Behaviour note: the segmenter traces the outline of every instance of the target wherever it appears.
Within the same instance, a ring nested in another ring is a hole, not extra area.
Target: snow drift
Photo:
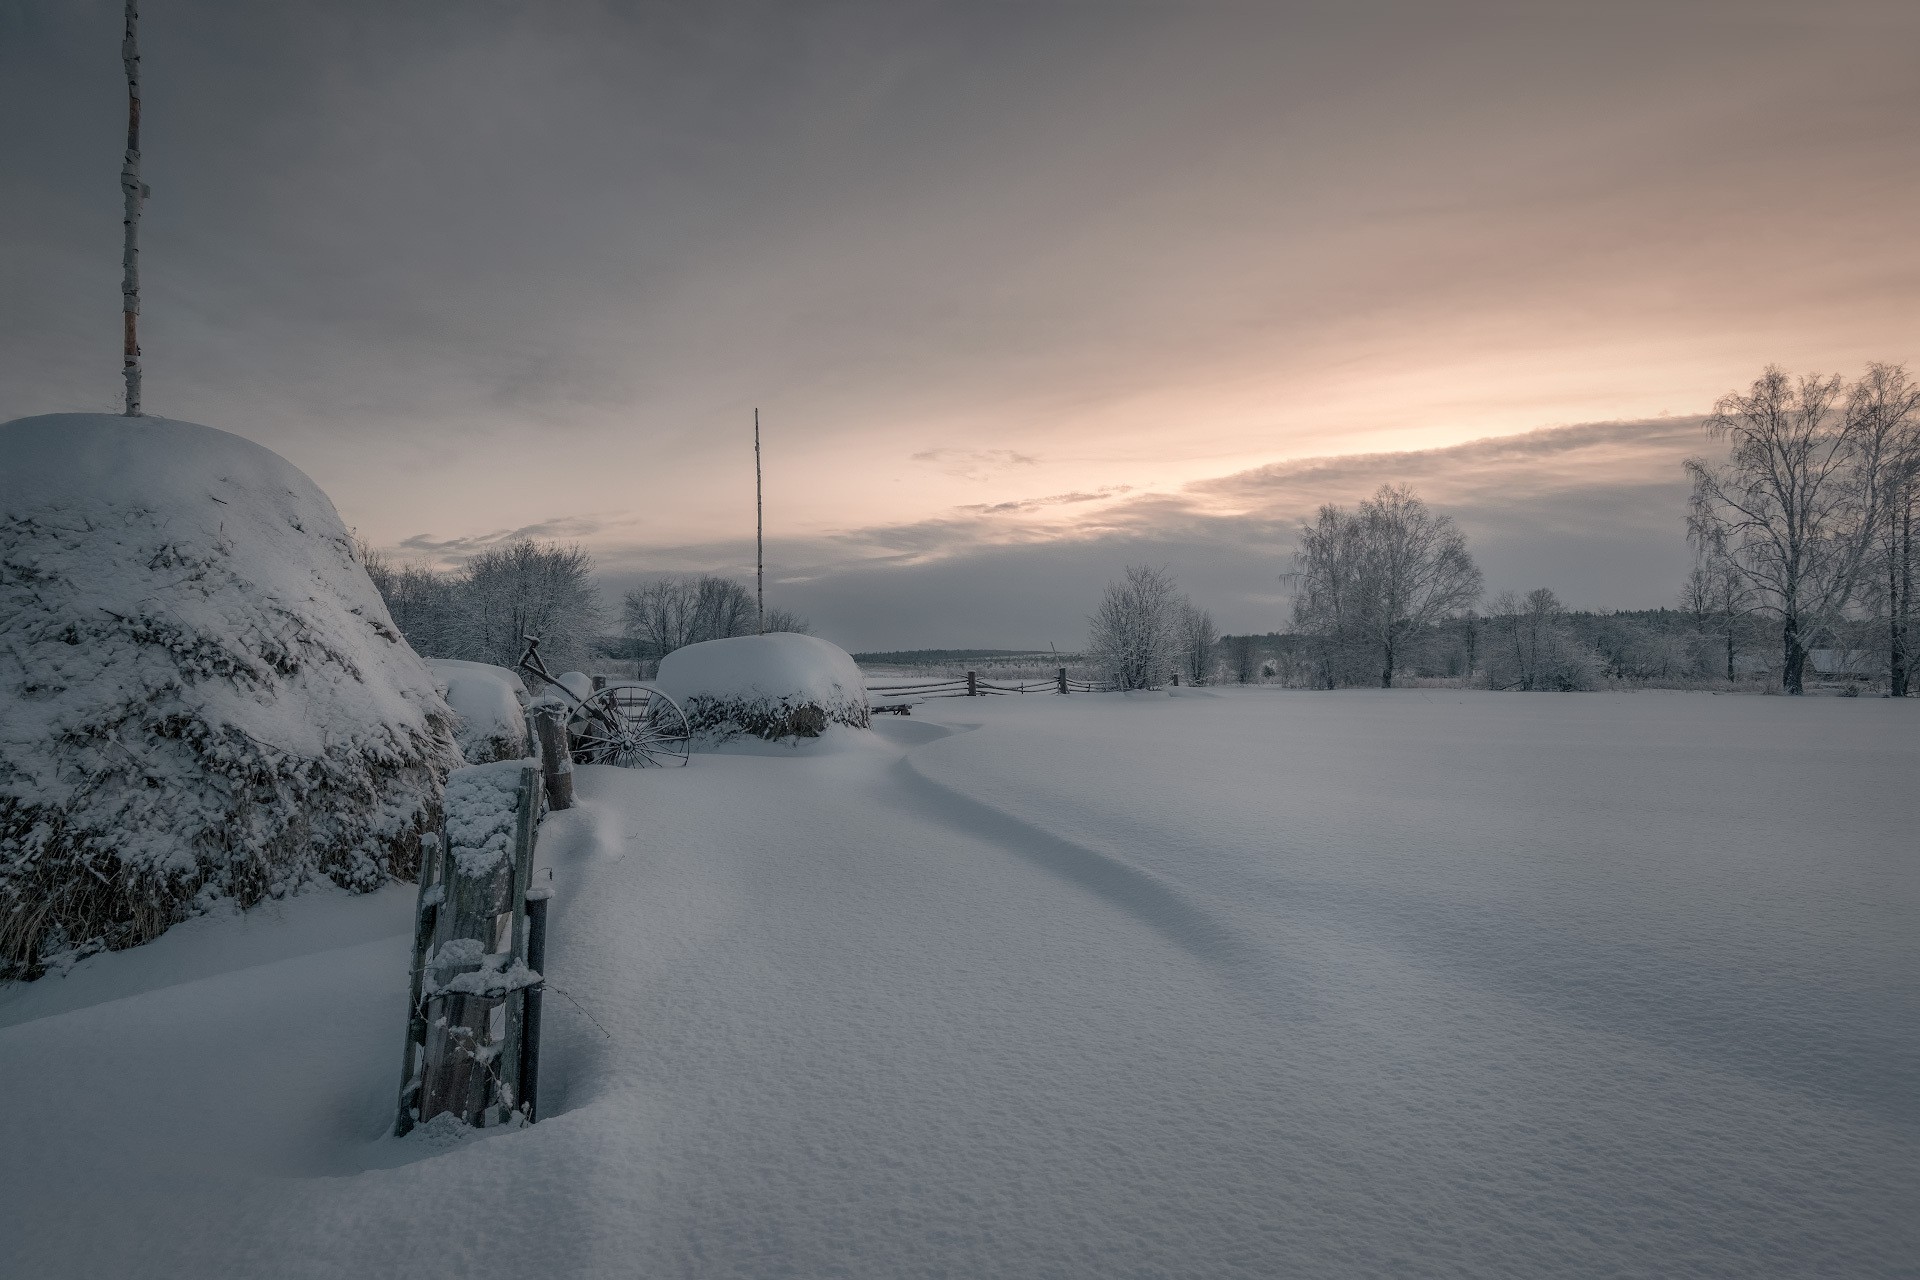
[[[526,730],[525,707],[529,699],[523,681],[515,672],[496,665],[453,659],[426,659],[426,664],[442,688],[455,715],[454,734],[468,764],[482,764],[525,757],[531,752]]]
[[[425,665],[397,634],[329,500],[303,473],[267,449],[226,432],[169,419],[62,413],[0,425],[0,726],[0,977],[36,974],[51,953],[142,943],[188,913],[194,901],[228,894],[244,906],[317,874],[362,890],[413,871],[415,827],[438,805],[443,777],[456,760],[450,713]]]
[[[676,649],[661,661],[655,684],[680,704],[695,732],[722,738],[744,733],[767,739],[819,736],[830,723],[866,728],[871,720],[863,676],[850,656],[841,648],[816,637],[791,632],[710,640]]]

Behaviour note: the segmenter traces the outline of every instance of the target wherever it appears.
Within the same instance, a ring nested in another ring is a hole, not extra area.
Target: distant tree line
[[[539,636],[547,663],[555,670],[589,667],[596,659],[612,657],[656,661],[675,649],[700,641],[754,633],[759,629],[753,594],[738,581],[710,575],[664,575],[626,593],[617,616],[621,634],[605,635],[606,612],[593,579],[593,557],[577,545],[521,539],[482,552],[454,571],[438,571],[419,565],[397,565],[391,557],[361,545],[361,559],[403,637],[423,656],[477,661],[513,668],[524,649],[524,636]],[[807,621],[778,608],[767,612],[764,630],[807,632]]]
[[[1688,460],[1692,489],[1687,526],[1696,561],[1672,609],[1594,613],[1569,611],[1549,588],[1498,594],[1481,610],[1484,581],[1459,528],[1404,486],[1386,486],[1351,509],[1328,503],[1298,532],[1290,632],[1216,637],[1209,616],[1178,591],[1168,571],[1135,565],[1109,587],[1091,623],[1090,656],[1123,688],[1151,687],[1179,674],[1191,682],[1267,682],[1326,688],[1426,679],[1516,691],[1579,690],[1619,683],[1690,685],[1770,681],[1790,694],[1803,691],[1810,668],[1851,691],[1868,678],[1883,678],[1892,696],[1907,696],[1914,679],[1914,518],[1920,502],[1920,388],[1901,366],[1873,364],[1857,379],[1789,375],[1771,366],[1748,389],[1719,400],[1706,429],[1730,447],[1725,461]]]

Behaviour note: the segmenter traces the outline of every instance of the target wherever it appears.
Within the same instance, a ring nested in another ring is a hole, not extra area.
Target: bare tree
[[[1215,653],[1218,637],[1210,612],[1185,601],[1180,608],[1177,620],[1182,666],[1190,684],[1203,685],[1211,682],[1215,661]]]
[[[1328,503],[1319,509],[1314,525],[1303,527],[1296,557],[1297,571],[1289,577],[1296,587],[1293,604],[1294,631],[1310,638],[1312,661],[1322,686],[1332,688],[1358,680],[1365,633],[1364,616],[1367,609],[1366,557],[1360,522],[1341,508]]]
[[[811,634],[810,622],[804,617],[790,610],[776,607],[765,611],[764,628],[765,633],[774,633]]]
[[[1109,584],[1098,609],[1090,620],[1091,634],[1088,657],[1109,673],[1122,690],[1157,688],[1174,667],[1178,642],[1176,626],[1181,599],[1168,569],[1137,565],[1126,567],[1121,578]]]
[[[1876,458],[1880,487],[1862,592],[1883,621],[1890,696],[1907,697],[1912,672],[1913,552],[1916,506],[1920,506],[1920,385],[1911,381],[1903,367],[1873,364],[1849,391],[1848,418],[1857,423],[1869,455]]]
[[[1693,620],[1696,632],[1702,637],[1713,639],[1721,650],[1724,666],[1724,679],[1730,683],[1736,680],[1739,640],[1747,619],[1754,611],[1754,597],[1740,568],[1727,557],[1723,548],[1697,545],[1695,562],[1682,592],[1682,607]]]
[[[1540,691],[1553,690],[1566,691],[1593,688],[1597,682],[1598,658],[1570,635],[1563,622],[1564,608],[1551,590],[1540,587],[1521,598],[1508,591],[1495,599],[1488,615],[1488,650],[1485,661],[1489,687],[1498,690]]]
[[[666,576],[629,591],[621,602],[625,633],[637,642],[643,659],[657,660],[686,645],[716,639],[755,634],[761,630],[759,604],[754,594],[737,581],[712,575],[692,577]],[[805,629],[805,621],[776,609],[766,614],[766,631]]]
[[[1296,575],[1295,628],[1319,641],[1328,686],[1354,678],[1358,662],[1369,662],[1382,687],[1390,687],[1407,643],[1420,632],[1474,604],[1483,589],[1483,577],[1466,549],[1465,539],[1449,517],[1435,514],[1407,487],[1388,485],[1350,513],[1331,505],[1322,507],[1314,524],[1302,528]]]
[[[1697,457],[1685,463],[1693,482],[1690,525],[1696,541],[1722,548],[1756,597],[1756,607],[1779,621],[1782,647],[1782,687],[1791,694],[1802,693],[1807,652],[1822,634],[1831,632],[1856,593],[1879,512],[1897,433],[1878,397],[1892,371],[1878,365],[1843,399],[1843,379],[1809,374],[1793,380],[1776,366],[1769,366],[1745,394],[1733,393],[1721,398],[1706,426],[1713,436],[1731,441],[1730,458],[1719,467]]]
[[[1236,682],[1242,684],[1251,683],[1257,676],[1259,667],[1256,637],[1249,635],[1234,635],[1223,638],[1223,644],[1228,666]]]
[[[1920,457],[1901,470],[1883,505],[1877,549],[1878,589],[1882,596],[1885,617],[1890,697],[1908,697],[1913,665],[1914,564],[1914,532],[1916,509],[1920,504]]]

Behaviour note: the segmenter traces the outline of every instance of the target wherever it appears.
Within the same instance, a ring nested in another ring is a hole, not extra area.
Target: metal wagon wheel
[[[570,724],[576,749],[584,762],[611,764],[623,767],[685,766],[692,746],[689,724],[677,703],[666,694],[648,685],[618,684],[600,690],[581,702]]]

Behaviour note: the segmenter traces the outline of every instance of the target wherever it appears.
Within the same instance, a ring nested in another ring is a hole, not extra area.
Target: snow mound
[[[136,945],[221,894],[248,905],[318,874],[361,890],[414,871],[416,828],[438,808],[444,775],[456,761],[450,712],[425,665],[401,639],[329,500],[304,474],[269,450],[223,431],[163,418],[62,413],[0,425],[0,746],[0,977],[35,974],[52,953]]]
[[[723,738],[743,733],[767,739],[819,736],[830,723],[867,728],[870,715],[864,678],[847,652],[818,637],[789,633],[714,639],[676,649],[661,661],[655,684],[681,705],[695,731],[711,737]]]
[[[529,699],[523,681],[515,672],[496,665],[453,659],[426,659],[427,666],[445,690],[445,697],[457,717],[453,730],[466,761],[473,765],[520,758],[529,754],[524,707]]]

